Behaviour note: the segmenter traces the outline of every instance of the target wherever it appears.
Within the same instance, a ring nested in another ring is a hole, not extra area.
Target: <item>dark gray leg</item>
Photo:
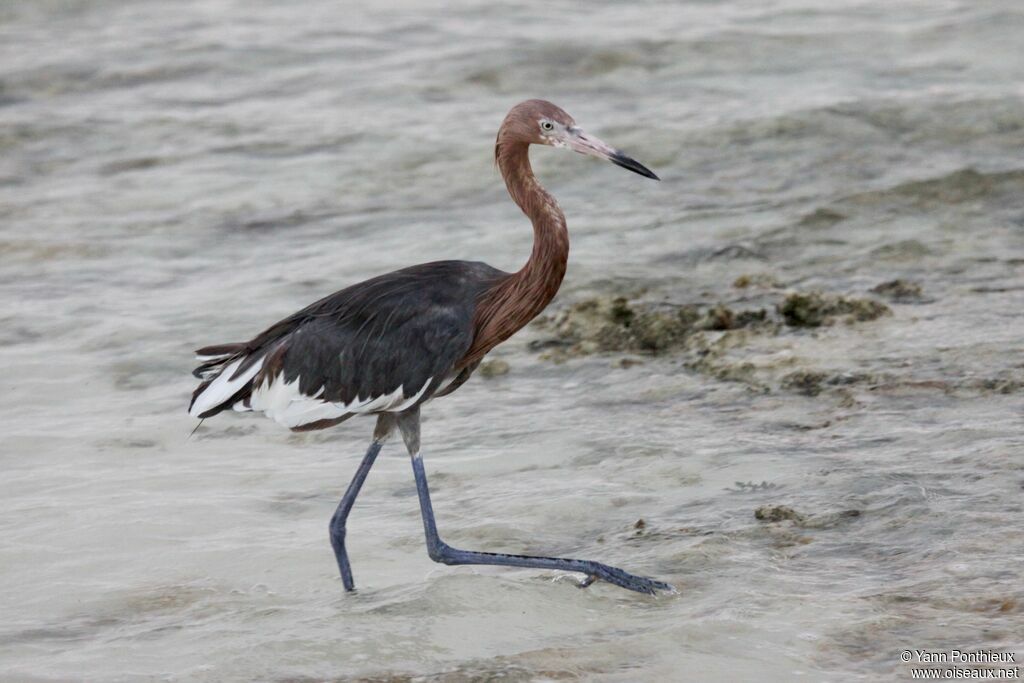
[[[389,416],[380,416],[374,432],[374,439],[366,453],[346,491],[338,505],[329,525],[330,537],[345,590],[350,591],[354,590],[354,583],[345,545],[346,525],[347,518],[364,482],[384,443],[394,427],[394,420]]]
[[[650,594],[660,591],[672,591],[674,587],[659,581],[634,575],[617,568],[587,560],[469,551],[456,549],[443,542],[438,535],[425,472],[419,450],[419,416],[417,411],[400,416],[398,422],[411,456],[425,532],[428,554],[433,561],[450,565],[473,564],[539,568],[583,573],[587,577],[579,586],[586,587],[599,579],[629,590]]]

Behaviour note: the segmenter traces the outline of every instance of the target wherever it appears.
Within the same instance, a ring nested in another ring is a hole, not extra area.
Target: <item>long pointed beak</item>
[[[660,180],[658,176],[639,162],[597,138],[589,135],[576,127],[569,130],[568,143],[569,147],[579,153],[592,156],[610,161],[616,165],[651,179]]]

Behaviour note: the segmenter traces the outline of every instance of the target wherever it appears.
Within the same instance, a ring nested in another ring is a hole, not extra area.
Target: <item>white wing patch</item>
[[[387,409],[391,412],[400,412],[414,405],[424,394],[431,383],[433,378],[428,378],[419,391],[409,398],[392,406]]]
[[[404,395],[404,386],[399,386],[394,392],[364,399],[357,397],[349,403],[324,401],[320,397],[325,390],[322,386],[313,396],[299,392],[300,378],[296,377],[291,383],[285,382],[282,374],[278,374],[271,383],[264,382],[253,388],[248,407],[236,405],[235,410],[250,410],[262,412],[280,424],[292,428],[319,421],[339,418],[347,414],[363,414],[382,411],[397,412],[412,406],[422,397],[431,383],[429,378],[417,393],[407,399]]]
[[[262,359],[255,362],[244,372],[235,378],[231,379],[245,358],[241,358],[226,366],[204,391],[197,396],[188,413],[194,417],[198,417],[204,412],[216,407],[229,399],[257,374],[262,366]]]
[[[195,358],[198,361],[203,363],[215,360],[225,359],[233,353],[228,353],[213,355],[196,355]]]

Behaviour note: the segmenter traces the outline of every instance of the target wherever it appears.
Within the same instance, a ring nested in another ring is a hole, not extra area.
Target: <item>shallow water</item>
[[[1024,305],[1024,9],[1017,0],[630,3],[390,4],[372,10],[335,2],[80,2],[9,3],[0,7],[0,356],[3,368],[0,504],[0,678],[13,681],[260,680],[905,680],[904,648],[1024,650],[1021,523]],[[426,556],[408,459],[392,444],[378,462],[352,515],[349,540],[358,593],[343,595],[326,534],[327,522],[369,439],[369,420],[302,436],[248,415],[208,420],[190,440],[191,349],[245,337],[325,293],[385,270],[437,258],[468,258],[515,270],[529,253],[531,231],[505,194],[490,157],[494,133],[509,105],[535,95],[557,101],[588,129],[627,150],[662,175],[660,185],[574,155],[538,149],[534,165],[569,217],[574,252],[556,311],[593,296],[773,310],[789,290],[879,298],[869,290],[896,277],[920,284],[923,293],[870,322],[701,333],[698,345],[665,354],[584,353],[556,362],[530,347],[551,333],[534,325],[491,354],[510,365],[509,374],[475,380],[425,411],[424,438],[440,528],[454,546],[591,557],[673,582],[679,594],[650,598],[539,571],[435,566]],[[783,504],[801,520],[761,521],[754,509]],[[797,372],[822,373],[817,395],[786,378]]]

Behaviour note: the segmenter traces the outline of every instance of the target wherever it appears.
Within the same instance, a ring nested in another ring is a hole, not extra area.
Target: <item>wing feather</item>
[[[199,350],[203,362],[193,374],[205,380],[194,393],[190,414],[206,418],[228,408],[258,411],[295,430],[317,429],[335,424],[355,415],[404,410],[430,398],[453,374],[454,367],[470,348],[474,332],[472,323],[477,297],[503,273],[483,264],[451,261],[412,267],[360,283],[325,298],[274,325],[247,343],[209,346]]]

